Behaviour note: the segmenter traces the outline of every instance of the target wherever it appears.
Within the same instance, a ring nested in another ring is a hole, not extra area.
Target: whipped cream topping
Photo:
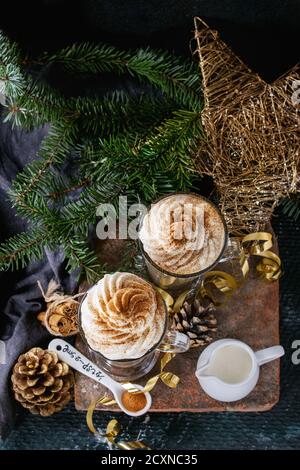
[[[175,194],[162,199],[153,205],[148,213],[144,217],[139,235],[144,250],[155,263],[164,270],[176,274],[192,274],[205,269],[213,264],[219,256],[223,248],[225,239],[225,232],[223,222],[219,214],[209,202],[192,194]]]
[[[166,318],[165,306],[161,297],[149,283],[134,274],[117,272],[111,275],[107,274],[95,285],[89,291],[82,304],[81,311],[81,325],[87,341],[91,348],[101,353],[110,360],[133,359],[141,357],[160,341],[164,331]]]

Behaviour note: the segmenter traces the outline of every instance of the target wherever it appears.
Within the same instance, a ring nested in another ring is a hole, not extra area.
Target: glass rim
[[[218,264],[219,261],[221,260],[228,243],[228,230],[226,222],[224,217],[219,208],[212,202],[207,198],[203,196],[193,192],[172,192],[162,196],[157,199],[151,203],[150,209],[147,207],[147,214],[151,208],[151,206],[156,204],[162,200],[175,195],[192,195],[198,198],[203,200],[209,204],[215,209],[219,216],[222,222],[224,230],[224,243],[219,255],[213,263],[205,268],[199,271],[191,273],[180,274],[168,271],[158,265],[153,261],[144,249],[142,243],[138,235],[138,244],[141,251],[143,255],[151,265],[163,274],[172,277],[182,279],[187,279],[196,277],[200,276],[205,273]],[[146,214],[144,214],[139,225],[138,233],[140,232],[142,225],[142,221]]]
[[[86,298],[89,292],[96,284],[89,288],[88,290],[81,299],[79,306],[77,315],[78,319],[78,329],[80,336],[83,340],[88,349],[94,353],[99,355],[106,361],[114,363],[120,363],[132,362],[140,360],[156,350],[166,334],[168,329],[168,322],[169,322],[167,305],[159,291],[154,288],[152,284],[148,281],[142,278],[144,280],[149,283],[161,300],[163,304],[165,313],[165,322],[162,334],[158,342],[153,345],[150,349],[141,356],[135,358],[119,359],[110,359],[100,352],[91,347],[86,337],[83,329],[81,320],[82,316],[81,309],[83,302]]]

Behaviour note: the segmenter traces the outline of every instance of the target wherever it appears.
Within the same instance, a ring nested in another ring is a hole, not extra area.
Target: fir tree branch
[[[87,43],[80,45],[75,45],[66,48],[52,55],[47,54],[41,59],[51,63],[61,63],[68,69],[78,73],[82,72],[89,73],[107,72],[128,73],[140,79],[149,82],[154,86],[159,89],[167,96],[184,106],[186,106],[190,109],[197,110],[201,104],[202,99],[201,95],[199,73],[197,67],[193,62],[187,63],[172,55],[163,51],[153,51],[149,49],[140,49],[135,52],[125,52],[113,47],[104,45],[94,45]]]
[[[79,270],[84,272],[85,277],[91,284],[95,282],[105,274],[108,272],[104,265],[101,264],[97,256],[93,250],[88,245],[86,237],[82,237],[77,234],[63,244],[66,258],[68,260],[66,268],[69,271],[74,271]]]
[[[24,232],[16,235],[10,238],[0,245],[0,270],[6,270],[10,269],[13,270],[23,268],[30,262],[36,260],[43,258],[44,254],[44,247],[47,246],[48,240],[50,245],[51,243],[46,232],[42,229],[36,229],[30,232]]]
[[[25,79],[18,66],[14,65],[13,63],[9,63],[6,65],[2,65],[0,61],[0,80],[3,82],[2,93],[6,96],[13,98],[21,94],[25,86]],[[1,55],[0,58],[1,61]]]
[[[156,129],[156,133],[145,142],[143,151],[149,154],[160,155],[164,163],[158,160],[157,165],[158,170],[165,164],[166,171],[174,175],[179,185],[182,189],[187,188],[191,182],[191,174],[194,170],[194,164],[193,153],[196,151],[197,145],[203,136],[203,132],[200,113],[186,110],[174,111],[172,118],[166,120]]]
[[[60,201],[60,202],[64,201],[66,197],[68,197],[69,193],[72,193],[80,189],[84,188],[90,184],[90,179],[86,177],[80,180],[76,179],[73,179],[67,182],[63,181],[60,181],[51,192],[48,193],[48,197],[56,201]]]
[[[39,127],[50,122],[54,123],[63,120],[67,113],[68,108],[65,99],[57,93],[56,93],[44,84],[39,84],[27,79],[26,86],[22,86],[18,93],[11,94],[6,91],[7,99],[7,106],[5,110],[5,115],[4,122],[11,121],[13,125],[16,125],[25,128]]]
[[[61,63],[68,70],[80,73],[93,73],[117,71],[122,74],[130,57],[128,53],[124,51],[121,51],[114,47],[105,45],[95,45],[88,43],[83,43],[81,44],[74,44],[63,49],[53,54],[46,53],[40,58],[40,62],[47,63]]]
[[[7,99],[8,105],[8,109],[6,115],[6,120],[13,119],[14,123],[26,127],[34,125],[38,126],[53,119],[55,111],[57,107],[61,108],[64,104],[64,99],[44,84],[36,83],[30,75],[21,69],[24,61],[21,56],[19,48],[16,44],[10,41],[0,32],[0,80],[4,82],[4,87],[3,92]],[[25,115],[32,118],[26,120]]]
[[[132,136],[118,136],[100,140],[100,145],[95,148],[88,147],[83,151],[81,168],[85,175],[95,182],[110,180],[112,176],[122,182],[123,187],[134,192],[144,201],[148,201],[160,194],[174,190],[185,190],[192,185],[193,165],[193,152],[196,148],[198,142],[202,137],[202,127],[199,113],[181,110],[173,113],[173,117],[164,121],[151,135],[144,139]]]
[[[9,193],[13,204],[17,209],[24,205],[23,209],[26,210],[26,196],[32,191],[36,191],[38,186],[46,175],[51,165],[56,164],[62,164],[75,141],[76,129],[73,123],[60,123],[52,126],[47,137],[43,141],[41,148],[38,154],[41,160],[36,160],[26,166],[22,172],[18,174],[12,185],[12,187]]]
[[[131,200],[141,199],[147,202],[166,192],[184,190],[190,187],[193,179],[193,152],[202,132],[199,116],[202,103],[197,67],[169,54],[148,50],[140,50],[135,53],[119,51],[114,47],[89,45],[73,46],[51,56],[44,56],[48,62],[59,62],[72,71],[88,73],[109,72],[126,73],[150,84],[162,93],[157,96],[133,96],[120,92],[110,93],[101,98],[78,97],[66,100],[52,89],[36,82],[27,74],[21,71],[22,59],[15,45],[0,40],[0,76],[4,80],[7,99],[7,119],[11,119],[14,123],[27,128],[51,122],[51,128],[39,151],[39,159],[29,164],[15,179],[10,193],[13,204],[21,215],[32,221],[35,228],[30,233],[20,234],[4,242],[0,248],[0,268],[25,266],[31,259],[43,257],[43,246],[64,246],[69,269],[82,268],[90,278],[103,274],[105,270],[89,246],[87,240],[89,227],[96,222],[96,208],[101,203],[116,203],[120,194],[127,194]],[[79,168],[75,175],[65,177],[58,174],[73,148],[80,149],[80,157],[74,156]]]
[[[54,207],[49,207],[47,200],[39,191],[32,191],[25,196],[22,200],[18,202],[17,209],[17,213],[24,218],[30,221],[32,225],[36,227],[40,226],[51,231],[53,227],[55,227],[57,223],[59,215],[59,210]]]
[[[119,181],[108,181],[105,184],[99,183],[82,191],[78,200],[70,203],[64,206],[61,211],[60,216],[56,223],[60,233],[63,237],[68,238],[71,233],[84,233],[87,237],[89,226],[96,223],[96,209],[101,204],[108,203],[112,203],[118,199],[122,189]]]
[[[140,49],[132,57],[128,63],[128,70],[142,80],[144,78],[156,87],[157,87],[167,96],[175,100],[180,104],[194,110],[198,110],[202,103],[199,74],[197,67],[193,62],[188,63],[183,63],[177,58],[163,51],[153,51],[149,49],[144,50]]]
[[[137,132],[144,133],[152,127],[156,125],[178,107],[173,100],[153,96],[142,93],[138,96],[133,96],[120,90],[105,94],[102,98],[96,97],[81,97],[69,100],[69,105],[73,112],[77,114],[78,118],[78,124],[83,131],[90,137],[91,134],[104,136],[122,133],[132,132],[132,128]]]
[[[296,222],[300,217],[300,192],[296,192],[298,193],[293,194],[290,196],[283,199],[282,199],[280,204],[282,208],[284,214],[285,214],[289,217],[293,218]]]
[[[11,41],[0,31],[0,64],[2,64],[6,66],[10,64],[15,66],[19,66],[21,61],[21,58],[20,49],[16,43]]]

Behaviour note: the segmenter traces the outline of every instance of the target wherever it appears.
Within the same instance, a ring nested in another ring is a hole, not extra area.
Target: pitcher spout
[[[195,375],[196,375],[198,379],[201,378],[211,378],[213,377],[210,371],[210,366],[209,362],[204,365],[198,368],[196,371]]]

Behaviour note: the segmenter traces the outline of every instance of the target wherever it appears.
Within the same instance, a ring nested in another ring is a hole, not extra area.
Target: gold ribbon
[[[148,392],[152,390],[160,378],[169,388],[176,388],[181,378],[170,372],[165,372],[164,369],[169,362],[175,357],[175,353],[165,353],[161,359],[160,368],[160,373],[148,380],[145,386],[142,390],[138,389],[131,383],[125,383],[121,385],[130,393],[136,394]],[[127,442],[125,441],[115,442],[115,438],[119,432],[118,424],[117,420],[111,420],[108,424],[105,436],[110,443],[111,443],[124,450],[145,449],[151,450],[146,444],[140,441],[133,441]],[[87,425],[90,431],[96,435],[97,431],[93,423],[93,414],[96,407],[99,403],[105,406],[115,405],[116,401],[106,396],[104,396],[92,401],[89,406],[87,411],[86,418]]]
[[[202,281],[200,286],[196,294],[196,299],[199,295],[202,298],[208,298],[216,305],[220,305],[226,301],[225,297],[222,302],[216,299],[213,293],[212,287],[214,288],[228,298],[233,294],[238,287],[238,283],[235,278],[231,275],[225,272],[221,271],[210,271],[205,274]],[[190,291],[186,290],[178,296],[176,300],[173,304],[172,313],[178,313]]]
[[[278,255],[271,251],[273,245],[272,238],[272,234],[267,232],[257,232],[249,234],[242,238],[241,243],[240,265],[242,271],[243,279],[247,278],[250,269],[249,264],[249,260],[250,256],[259,256],[261,260],[256,267],[257,272],[267,281],[273,281],[278,280],[281,275],[281,261]],[[223,304],[234,293],[241,283],[236,280],[234,276],[222,271],[210,271],[205,274],[195,297],[209,298],[216,306]],[[188,290],[184,291],[175,301],[170,295],[162,289],[157,288],[163,297],[170,313],[178,313],[184,302],[189,292]],[[222,301],[216,298],[213,292],[215,289],[224,296]]]
[[[265,232],[257,232],[246,235],[241,241],[242,251],[240,261],[242,273],[244,278],[249,274],[249,259],[251,255],[258,256],[262,258],[256,267],[257,272],[267,281],[271,282],[279,279],[282,273],[281,270],[281,261],[278,255],[271,251],[270,251],[273,246],[272,238],[272,234]]]
[[[118,421],[115,419],[111,419],[108,423],[105,434],[100,434],[102,437],[106,438],[108,442],[122,450],[134,450],[139,449],[152,450],[142,441],[120,441],[116,442],[116,438],[120,431]],[[103,403],[103,399],[107,397],[103,397],[92,401],[88,408],[86,418],[87,425],[90,431],[95,434],[99,434],[94,426],[93,419],[93,414],[98,403],[107,404],[109,403]],[[113,399],[109,401],[114,401]]]
[[[152,449],[148,446],[142,441],[122,441],[116,442],[115,439],[118,435],[120,431],[118,422],[116,419],[112,419],[108,423],[105,436],[110,443],[117,446],[119,448],[123,450],[132,450],[141,449],[150,450]]]
[[[172,309],[174,301],[173,297],[167,292],[163,289],[155,285],[152,286],[159,292],[163,299],[167,307],[168,313],[171,314],[173,309]]]
[[[189,290],[185,290],[187,291],[182,292],[178,297],[175,302],[173,308],[173,313],[178,313],[186,297],[189,292]]]
[[[203,298],[209,298],[216,306],[224,303],[235,291],[238,287],[238,283],[235,278],[231,275],[225,272],[221,271],[210,271],[205,274],[202,282],[198,291],[198,295]],[[216,299],[213,293],[214,288],[224,296],[222,301]]]
[[[166,385],[171,388],[176,388],[179,382],[180,382],[180,378],[173,373],[164,371],[164,369],[169,362],[174,358],[176,354],[174,353],[166,352],[162,357],[160,364],[160,373],[153,377],[149,379],[143,389],[139,389],[129,382],[121,384],[123,388],[129,392],[129,393],[138,394],[149,392],[154,388],[159,379]],[[92,401],[88,409],[87,416],[87,423],[91,432],[95,432],[89,425],[91,422],[90,414],[92,414],[95,408],[99,404],[106,406],[117,404],[115,400],[110,398],[106,396],[106,395],[93,401]]]
[[[176,354],[168,352],[163,355],[160,364],[160,373],[153,377],[149,379],[143,389],[137,389],[133,384],[129,383],[123,383],[122,386],[129,392],[134,394],[138,394],[142,393],[149,392],[154,388],[160,378],[164,384],[171,388],[176,388],[179,382],[180,382],[180,378],[174,374],[170,372],[165,372],[164,369],[169,362],[174,358]]]

